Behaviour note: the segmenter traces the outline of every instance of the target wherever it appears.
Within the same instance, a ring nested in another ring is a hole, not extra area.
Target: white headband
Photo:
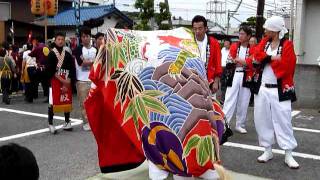
[[[281,40],[288,31],[286,27],[285,28],[285,23],[283,18],[278,16],[272,16],[272,17],[267,19],[263,27],[268,30],[270,31],[277,32],[281,32],[279,33],[279,37]]]

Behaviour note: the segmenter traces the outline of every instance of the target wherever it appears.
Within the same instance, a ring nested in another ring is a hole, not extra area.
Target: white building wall
[[[118,19],[115,15],[112,15],[104,17],[104,24],[101,26],[97,28],[93,28],[91,31],[92,34],[97,34],[95,33],[100,32],[105,33],[108,28],[112,28],[116,26],[117,22],[121,19]]]
[[[116,26],[117,22],[121,19],[119,19],[114,15],[109,15],[111,16],[106,16],[104,19],[104,24],[101,26],[97,28],[93,28],[91,31],[92,35],[94,35],[98,32],[106,33],[106,31],[108,28],[112,28]],[[75,29],[71,28],[69,29],[65,29],[59,30],[67,35],[65,36],[67,37],[75,37]]]
[[[306,7],[306,21],[305,28],[301,27],[306,30],[305,31],[305,36],[304,34],[305,40],[305,49],[304,64],[317,64],[317,59],[320,55],[320,48],[319,44],[320,40],[320,1],[318,0],[307,0]]]
[[[320,42],[320,0],[297,0],[297,17],[295,34],[294,39],[296,53],[298,56],[298,64],[304,64],[317,65],[317,59],[320,55],[320,46],[316,44]]]
[[[294,36],[293,43],[294,41],[295,52],[297,55],[298,59],[298,63],[299,63],[303,62],[304,52],[304,32],[302,27],[305,27],[305,0],[297,0],[297,8],[296,17],[296,21],[294,29]]]

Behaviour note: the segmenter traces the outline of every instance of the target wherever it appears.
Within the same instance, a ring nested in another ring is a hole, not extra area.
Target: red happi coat
[[[266,51],[267,51],[268,47],[271,43],[271,39],[265,36],[261,41],[256,48],[254,55],[254,60],[250,59],[246,62],[255,68],[253,80],[253,93],[257,94],[261,85],[262,74],[265,65],[269,63],[277,79],[279,99],[279,101],[283,101],[288,100],[295,101],[296,97],[294,85],[294,76],[296,61],[296,57],[292,41],[290,41],[284,38],[280,40],[280,44],[278,50],[278,55],[282,55],[280,60],[271,60],[271,56],[267,55]]]
[[[123,114],[120,110],[120,105],[114,106],[114,99],[116,95],[116,84],[110,80],[106,86],[104,79],[105,71],[100,71],[102,64],[98,64],[97,71],[91,70],[89,77],[97,87],[95,88],[91,88],[87,99],[84,104],[92,131],[97,141],[98,149],[99,165],[102,173],[107,173],[128,170],[137,167],[145,161],[145,156],[142,149],[141,143],[137,139],[131,137],[136,137],[135,131],[123,131],[119,122],[122,122]],[[133,124],[127,124],[124,126],[133,126],[128,129],[134,129]]]
[[[207,76],[209,84],[212,84],[214,81],[216,77],[221,77],[223,70],[221,64],[221,51],[219,43],[215,38],[211,37],[208,36],[208,42],[210,51],[207,65]],[[207,53],[208,55],[208,52]]]
[[[243,83],[243,87],[245,87],[250,88],[250,84],[252,80],[253,73],[253,69],[252,66],[248,65],[244,67],[243,66],[244,72]],[[232,86],[233,79],[236,67],[236,64],[232,63],[227,63],[226,67],[227,69],[227,86]],[[239,54],[240,46],[240,42],[236,42],[231,45],[228,58],[233,59],[235,59]],[[252,47],[248,46],[249,49],[246,54],[246,58],[245,61],[252,61],[249,59],[252,59],[254,52],[254,47]]]

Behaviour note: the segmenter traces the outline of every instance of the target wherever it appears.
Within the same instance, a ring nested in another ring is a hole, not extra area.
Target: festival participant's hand
[[[281,59],[281,55],[275,55],[277,56],[272,56],[271,59],[272,61],[276,61]]]
[[[68,91],[68,87],[64,86],[63,85],[61,89],[62,93],[67,93]]]
[[[214,82],[212,85],[211,90],[213,94],[217,92],[219,87],[219,83],[218,82]]]

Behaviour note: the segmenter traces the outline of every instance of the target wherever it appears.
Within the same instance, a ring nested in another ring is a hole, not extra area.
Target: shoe
[[[236,127],[235,130],[236,131],[241,134],[246,134],[247,132],[247,130],[241,127]]]
[[[257,161],[260,163],[265,163],[272,159],[273,159],[273,155],[272,150],[271,148],[266,148],[264,152],[261,156],[258,157]]]
[[[72,129],[72,127],[71,122],[67,122],[69,123],[65,123],[62,128],[64,129],[62,130],[71,131]]]
[[[88,131],[92,130],[91,129],[90,125],[88,124],[90,123],[85,123],[83,126],[83,130]]]
[[[55,128],[55,126],[51,125],[49,125],[49,130],[51,134],[56,134],[57,132]]]
[[[294,169],[299,169],[299,165],[295,160],[292,155],[292,151],[290,150],[286,150],[285,153],[285,163],[289,168]]]

